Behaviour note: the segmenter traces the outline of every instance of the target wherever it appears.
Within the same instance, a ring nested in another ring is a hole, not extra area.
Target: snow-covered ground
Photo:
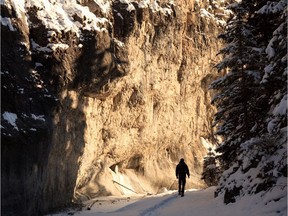
[[[81,212],[68,211],[64,213],[55,214],[54,216],[74,215],[81,216],[105,216],[109,215],[124,216],[154,216],[158,215],[163,216],[219,216],[283,216],[287,215],[287,199],[282,199],[278,201],[266,202],[274,193],[266,194],[260,193],[256,195],[243,197],[235,203],[225,205],[223,202],[223,197],[214,198],[215,187],[211,187],[204,190],[199,190],[191,189],[186,192],[184,197],[178,196],[176,191],[168,191],[161,194],[148,196],[144,195],[119,197],[105,197],[92,200],[86,203],[88,207],[93,204],[89,211],[86,206]],[[279,187],[278,192],[275,193],[286,193],[286,187]]]

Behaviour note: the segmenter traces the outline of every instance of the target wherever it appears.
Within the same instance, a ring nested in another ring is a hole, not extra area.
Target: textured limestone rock
[[[8,147],[9,143],[31,143],[31,148],[21,161],[11,163],[11,158],[5,157],[4,167],[7,167],[2,178],[9,186],[5,192],[5,196],[11,196],[5,204],[8,213],[15,202],[24,199],[28,210],[23,205],[19,210],[20,214],[33,214],[50,210],[65,205],[71,201],[79,202],[95,196],[137,193],[156,193],[164,187],[175,190],[175,167],[181,157],[184,157],[191,171],[191,178],[187,183],[187,187],[203,187],[204,183],[200,179],[203,157],[206,153],[206,149],[203,145],[203,138],[213,142],[211,122],[214,111],[210,104],[211,93],[208,89],[209,82],[217,75],[212,68],[220,44],[216,39],[221,26],[220,19],[224,12],[219,5],[210,5],[208,1],[152,2],[145,6],[143,2],[113,1],[93,1],[85,0],[72,3],[63,7],[77,24],[70,30],[57,30],[47,26],[48,21],[39,15],[45,10],[45,6],[28,4],[24,8],[21,16],[14,16],[17,6],[9,1],[0,6],[17,27],[15,32],[8,29],[9,25],[2,30],[16,38],[17,43],[5,48],[8,53],[12,46],[16,56],[19,50],[16,44],[25,44],[25,56],[18,61],[24,65],[24,73],[19,74],[19,67],[10,67],[11,56],[6,56],[3,62],[5,70],[9,71],[9,75],[3,74],[8,86],[10,75],[22,78],[15,81],[36,94],[5,100],[3,111],[12,111],[16,101],[21,101],[22,106],[16,108],[14,112],[38,113],[45,116],[46,122],[32,127],[45,129],[37,131],[32,142],[16,131],[11,137],[4,135],[4,153],[18,158],[21,152],[15,153],[15,149]],[[87,28],[95,22],[79,13],[84,8],[101,18],[95,31]],[[15,186],[29,192],[28,198],[24,193],[15,198],[10,189]],[[25,80],[30,72],[37,77],[31,83]],[[23,183],[13,182],[15,172],[23,179]],[[10,128],[9,124],[3,120],[1,124],[4,128],[4,132]],[[17,166],[26,172],[17,173],[13,168]],[[71,15],[73,5],[78,7],[78,11]],[[52,8],[58,7],[60,3],[49,3]],[[36,155],[35,161],[28,160],[31,154]],[[27,128],[32,120],[26,119],[25,123]],[[53,102],[47,102],[47,94]],[[55,19],[54,25],[62,23]],[[29,105],[30,97],[35,101]],[[131,191],[119,184],[127,185]],[[111,9],[106,11],[103,4]],[[24,119],[20,116],[16,123]],[[38,187],[32,188],[36,181]],[[72,30],[77,27],[80,32]],[[9,42],[8,38],[2,39]]]
[[[87,58],[84,50],[81,54],[85,60],[77,63],[80,69],[77,76],[86,82],[80,82],[74,91],[65,90],[61,100],[69,98],[77,110],[80,103],[84,119],[85,129],[81,131],[69,132],[81,138],[81,145],[84,153],[78,158],[79,166],[74,196],[75,200],[90,198],[99,195],[111,195],[125,193],[121,187],[112,184],[112,180],[116,178],[111,167],[118,166],[119,172],[126,176],[127,180],[123,184],[132,180],[136,176],[125,173],[127,169],[132,170],[140,178],[147,180],[151,184],[145,184],[146,188],[142,188],[139,193],[149,190],[154,194],[162,187],[169,187],[175,178],[174,173],[175,166],[181,156],[186,159],[193,174],[192,180],[188,183],[188,187],[203,185],[198,178],[202,170],[202,159],[207,150],[202,145],[200,137],[211,138],[212,132],[211,124],[213,109],[210,105],[210,95],[208,91],[209,81],[215,76],[211,67],[216,55],[218,45],[216,40],[218,28],[217,23],[202,17],[200,12],[190,4],[173,6],[173,13],[169,15],[158,12],[153,12],[150,8],[140,9],[130,12],[126,10],[127,4],[118,2],[114,4],[114,14],[115,27],[112,35],[107,32],[97,33],[93,50],[89,49]],[[117,18],[119,12],[124,19],[122,25],[118,25]],[[117,56],[117,62],[123,63],[117,68],[113,54]],[[135,189],[140,186],[129,182],[130,186]],[[66,127],[66,123],[59,121],[57,125]],[[102,54],[93,56],[93,52],[101,52],[105,50]],[[80,88],[85,97],[76,93]],[[83,78],[83,73],[91,73],[91,75]],[[90,69],[86,61],[92,61]],[[60,143],[70,143],[64,140]],[[56,136],[55,141],[61,139]],[[114,80],[114,74],[118,74]]]

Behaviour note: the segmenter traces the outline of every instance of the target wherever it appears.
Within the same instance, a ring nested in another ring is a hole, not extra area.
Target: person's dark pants
[[[179,178],[178,185],[179,183],[179,189],[178,187],[179,196],[181,193],[181,196],[184,196],[185,185],[186,183],[186,178]]]

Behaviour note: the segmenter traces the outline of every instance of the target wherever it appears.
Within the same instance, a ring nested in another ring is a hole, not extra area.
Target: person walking
[[[182,198],[184,195],[184,193],[186,181],[186,175],[187,175],[189,179],[190,176],[189,169],[186,163],[185,163],[183,158],[181,158],[179,163],[176,167],[176,176],[178,180],[178,193]]]

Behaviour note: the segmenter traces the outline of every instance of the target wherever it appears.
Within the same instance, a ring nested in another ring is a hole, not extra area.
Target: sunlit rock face
[[[169,189],[176,189],[175,166],[183,156],[190,169],[191,176],[187,183],[187,188],[206,186],[200,179],[203,157],[206,153],[206,140],[213,143],[211,122],[214,110],[210,103],[211,94],[208,90],[209,83],[217,75],[212,65],[217,61],[216,54],[220,47],[217,37],[221,29],[226,13],[222,8],[225,2],[215,3],[211,6],[208,1],[105,1],[41,1],[31,0],[22,5],[8,1],[0,5],[8,22],[2,22],[2,31],[16,39],[16,44],[5,36],[2,43],[9,42],[9,46],[4,46],[6,53],[11,49],[16,56],[21,44],[26,55],[18,56],[24,71],[20,76],[17,65],[13,67],[9,65],[14,55],[4,57],[4,80],[9,84],[9,75],[23,78],[16,81],[36,94],[16,98],[24,105],[16,109],[12,109],[16,99],[6,99],[1,111],[20,112],[43,114],[45,121],[38,125],[42,130],[39,136],[37,125],[29,124],[33,121],[26,118],[26,126],[32,125],[38,135],[30,142],[29,137],[21,140],[22,135],[16,131],[11,136],[4,134],[4,153],[18,156],[22,153],[5,145],[17,142],[30,143],[32,147],[20,161],[12,163],[10,157],[5,157],[4,165],[8,167],[1,176],[9,186],[3,193],[11,197],[4,205],[7,212],[13,212],[10,207],[19,199],[24,199],[29,208],[20,207],[18,212],[24,215],[38,212],[46,212],[73,201],[80,202],[96,196],[141,193],[157,193],[165,187]],[[15,192],[11,189],[15,185],[30,193],[13,197]],[[5,133],[9,130],[9,121],[2,120],[1,124]],[[18,174],[24,180],[20,185],[17,181],[10,183]],[[30,74],[37,76],[31,83],[24,78]],[[16,123],[20,127],[24,117],[19,115]],[[20,173],[12,167],[18,166],[24,171]],[[33,161],[29,160],[30,154],[37,155]],[[29,98],[38,102],[28,105]],[[48,103],[46,97],[53,101]],[[41,88],[37,94],[36,88]]]

